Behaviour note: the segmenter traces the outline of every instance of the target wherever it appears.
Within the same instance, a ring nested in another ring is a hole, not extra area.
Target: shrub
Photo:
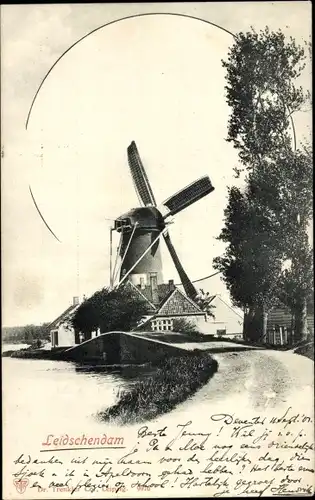
[[[88,334],[100,328],[101,333],[118,330],[125,331],[130,331],[147,313],[148,309],[148,305],[128,284],[117,289],[111,290],[105,287],[101,290],[96,292],[79,306],[71,320],[72,325],[74,329],[82,332]]]
[[[183,318],[178,318],[180,319],[175,319],[173,320],[173,324],[172,331],[177,332],[188,334],[198,334],[200,333],[198,329],[194,323]]]

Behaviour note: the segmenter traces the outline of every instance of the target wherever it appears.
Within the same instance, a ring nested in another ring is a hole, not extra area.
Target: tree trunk
[[[265,307],[266,306],[263,306],[262,315],[262,326],[261,341],[265,343],[267,339],[267,333],[268,317],[268,313]]]
[[[266,342],[267,338],[267,327],[268,313],[264,305],[260,306],[257,306],[255,311],[254,326],[255,336],[254,340],[258,341],[259,342]]]
[[[263,333],[262,311],[260,307],[256,306],[251,306],[245,314],[244,317],[243,335],[245,340],[251,341],[255,342],[261,340]]]
[[[295,323],[294,339],[295,343],[307,340],[308,335],[307,312],[307,301],[305,297],[297,303],[294,311]]]
[[[243,328],[243,338],[246,342],[248,339],[248,314],[249,314],[247,309],[245,308],[244,307],[244,311]]]
[[[253,330],[254,328],[253,323],[255,312],[254,310],[251,306],[250,308],[246,308],[244,312],[243,333],[243,337],[245,341],[249,341],[252,340],[253,334]]]

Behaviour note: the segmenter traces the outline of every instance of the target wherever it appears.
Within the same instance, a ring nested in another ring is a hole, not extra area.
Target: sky
[[[253,25],[257,31],[267,25],[274,30],[281,28],[287,36],[292,36],[300,43],[308,39],[311,31],[311,4],[307,2],[234,2],[230,3],[107,4],[15,5],[1,7],[2,83],[2,320],[4,326],[51,321],[69,306],[73,296],[88,296],[109,283],[109,232],[113,219],[138,204],[128,167],[126,150],[132,139],[136,142],[154,193],[159,204],[181,188],[203,175],[209,175],[216,191],[172,218],[170,234],[186,271],[192,280],[211,274],[213,258],[223,253],[225,247],[217,239],[223,224],[223,213],[227,200],[227,187],[236,183],[233,169],[237,164],[237,153],[226,140],[229,111],[224,95],[225,73],[221,63],[234,40],[230,32],[246,31]],[[119,21],[96,31],[76,45],[58,62],[45,81],[34,103],[27,128],[25,124],[33,98],[43,78],[59,57],[80,38],[106,23],[140,13],[160,13],[156,15],[136,17]],[[200,284],[205,291],[229,298],[222,279],[218,275]],[[310,111],[294,117],[298,140],[308,134],[311,122]],[[164,280],[179,279],[166,249],[162,247]],[[53,238],[37,214],[29,193],[29,185],[46,220],[61,242]],[[204,19],[212,24],[168,13],[189,15]],[[307,71],[301,82],[304,87],[310,86],[310,77]]]

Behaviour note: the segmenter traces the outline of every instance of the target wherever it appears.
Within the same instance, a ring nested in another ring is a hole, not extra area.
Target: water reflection
[[[137,365],[117,365],[111,366],[105,365],[101,365],[75,364],[75,370],[78,374],[82,373],[98,377],[99,376],[106,376],[110,375],[119,377],[126,381],[131,380],[137,379],[138,380],[155,372],[156,368],[149,364]]]
[[[127,370],[110,370],[100,367],[79,366],[69,362],[45,360],[36,360],[9,358],[2,358],[4,384],[11,389],[6,392],[6,413],[13,427],[20,425],[21,416],[29,418],[33,414],[37,425],[41,427],[43,436],[52,432],[52,429],[59,429],[61,433],[74,426],[79,430],[91,425],[95,422],[95,416],[97,412],[111,406],[116,403],[122,388],[128,390],[128,377],[123,378]],[[136,375],[133,370],[131,375]]]

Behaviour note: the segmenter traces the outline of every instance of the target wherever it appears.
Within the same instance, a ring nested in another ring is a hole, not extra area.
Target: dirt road
[[[314,363],[309,359],[291,352],[284,352],[268,350],[250,350],[246,351],[214,353],[213,357],[219,362],[219,370],[208,383],[180,408],[174,412],[179,413],[193,411],[198,403],[198,412],[229,411],[239,411],[249,409],[259,412],[281,406],[286,407],[293,406],[301,408],[306,404],[309,408],[313,397]]]

